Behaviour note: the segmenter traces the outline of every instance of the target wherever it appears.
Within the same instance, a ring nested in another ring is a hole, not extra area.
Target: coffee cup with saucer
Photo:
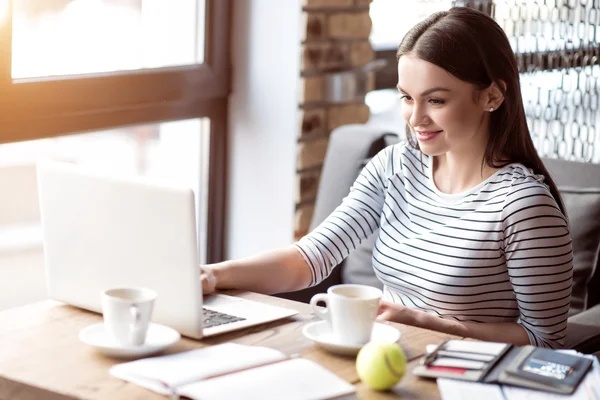
[[[103,323],[96,324],[83,329],[79,335],[79,339],[109,356],[125,358],[146,356],[163,350],[180,340],[180,334],[171,328],[164,326],[150,323],[154,303],[157,296],[155,291],[145,288],[118,288],[104,291],[102,295],[102,301]]]
[[[338,342],[326,321],[315,321],[304,326],[303,331],[304,336],[311,340],[324,349],[333,353],[346,356],[355,356],[365,344],[346,344]],[[401,333],[394,327],[385,323],[376,322],[373,326],[370,341],[374,341],[386,343],[395,343],[400,339]]]
[[[145,357],[163,351],[178,342],[181,337],[177,331],[169,327],[158,324],[150,323],[148,329],[145,342],[141,345],[123,345],[113,339],[106,331],[103,322],[86,327],[79,333],[79,339],[83,342],[91,346],[104,355],[117,358],[136,358]]]
[[[362,346],[372,340],[378,340],[388,342],[396,342],[400,335],[396,329],[388,325],[375,322],[382,293],[380,289],[371,286],[352,284],[342,284],[330,287],[326,293],[321,293],[312,297],[310,304],[315,315],[323,320],[309,324],[303,328],[304,335],[330,351],[347,355],[356,354]],[[325,308],[317,307],[319,302],[325,303]]]

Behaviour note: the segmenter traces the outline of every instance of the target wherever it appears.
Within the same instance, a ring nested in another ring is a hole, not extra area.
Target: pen
[[[441,350],[436,353],[440,356],[445,356],[453,358],[463,359],[467,360],[487,362],[494,360],[495,356],[481,353],[461,352],[452,351],[446,350]]]
[[[448,341],[448,339],[447,339],[443,341],[430,353],[425,355],[421,361],[422,366],[423,365],[428,365],[437,358],[438,351],[440,351]]]

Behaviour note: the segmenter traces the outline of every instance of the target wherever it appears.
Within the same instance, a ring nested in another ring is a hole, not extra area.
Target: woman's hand
[[[200,277],[203,291],[203,295],[209,294],[215,291],[216,287],[216,278],[214,273],[211,267],[207,266],[200,266]]]
[[[415,325],[414,310],[411,309],[402,305],[397,304],[383,301],[381,301],[379,306],[377,318],[379,320],[385,320],[393,322],[401,323],[409,325]]]
[[[499,342],[506,342],[521,346],[531,343],[525,330],[521,325],[512,322],[500,323],[481,323],[446,319],[398,304],[381,301],[379,306],[377,320],[386,320],[444,333],[461,337],[467,337],[481,340]]]

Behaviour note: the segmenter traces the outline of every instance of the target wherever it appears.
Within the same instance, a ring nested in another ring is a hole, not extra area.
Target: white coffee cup
[[[151,289],[132,287],[126,288],[118,288],[106,290],[102,294],[102,308],[105,331],[120,345],[125,346],[139,346],[145,343],[147,333],[157,293]]]
[[[370,341],[371,334],[382,294],[382,290],[370,286],[354,284],[343,284],[330,287],[326,293],[321,293],[312,297],[310,304],[315,314],[322,319],[328,321],[335,340],[340,344],[353,345],[362,345]],[[318,307],[317,302],[323,302],[327,305],[325,309]]]

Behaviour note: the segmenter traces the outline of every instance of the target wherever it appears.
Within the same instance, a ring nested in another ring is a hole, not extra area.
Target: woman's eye
[[[436,99],[431,99],[429,100],[431,104],[437,105],[441,105],[445,103],[445,101],[444,100]]]
[[[401,100],[408,101],[412,100],[412,98],[410,96],[406,95],[401,95],[400,98]]]

